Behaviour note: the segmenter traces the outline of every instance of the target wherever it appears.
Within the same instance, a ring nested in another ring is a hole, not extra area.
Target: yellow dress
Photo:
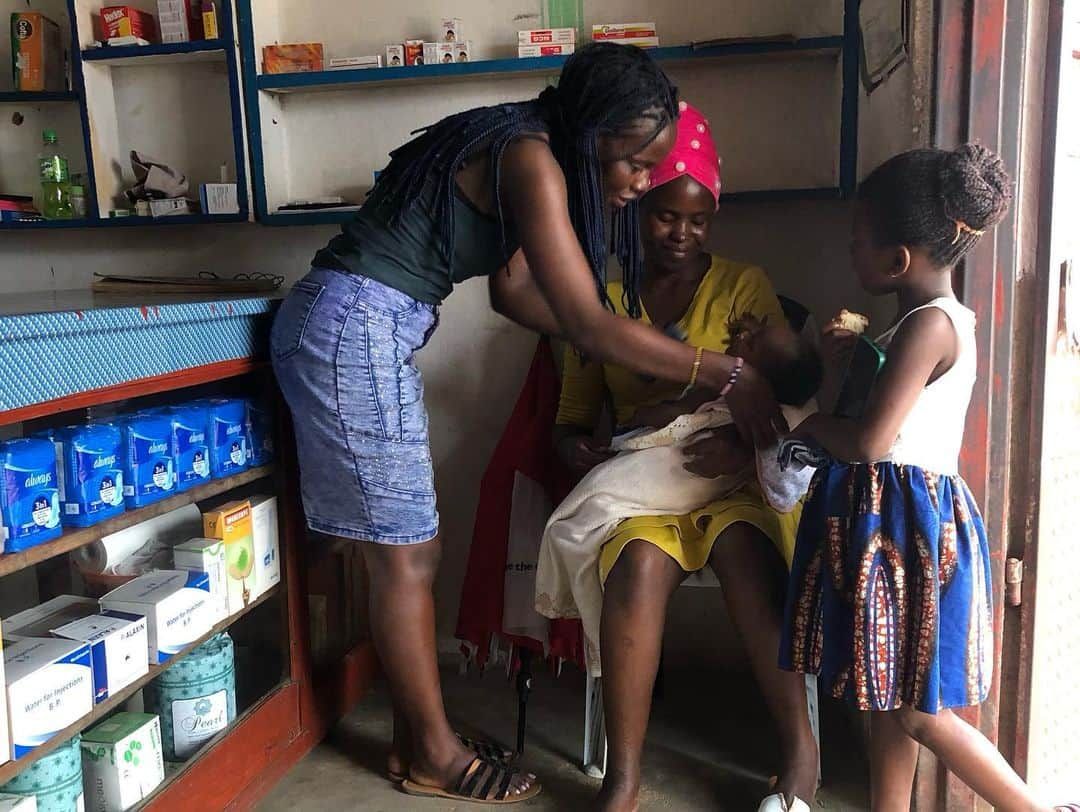
[[[746,522],[767,535],[790,567],[801,508],[787,514],[779,514],[766,505],[757,483],[752,481],[735,493],[684,516],[635,517],[622,522],[600,552],[600,579],[605,580],[625,546],[636,538],[653,544],[666,552],[688,573],[705,567],[717,537],[732,524]],[[683,317],[664,331],[695,346],[718,352],[725,351],[730,341],[729,324],[733,319],[746,314],[783,320],[784,314],[764,270],[715,256]],[[593,430],[600,416],[606,395],[610,394],[617,424],[627,424],[638,408],[679,398],[683,386],[647,378],[615,365],[583,361],[572,347],[566,351],[557,423]],[[619,315],[627,315],[622,303],[622,283],[611,282],[607,289]],[[652,324],[643,305],[641,321]]]

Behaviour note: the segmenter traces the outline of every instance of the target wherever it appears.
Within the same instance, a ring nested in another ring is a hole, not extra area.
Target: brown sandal
[[[508,763],[518,755],[513,751],[508,750],[495,742],[479,739],[473,739],[455,732],[455,734],[465,748],[473,751],[476,755],[489,761]],[[392,783],[400,784],[408,778],[407,773],[399,773],[388,769],[387,777]]]
[[[418,784],[409,779],[402,782],[401,787],[404,792],[413,796],[444,799],[494,805],[511,804],[528,800],[540,794],[541,788],[540,783],[535,783],[519,794],[510,794],[510,784],[515,774],[513,770],[505,764],[488,761],[477,756],[462,772],[451,789],[446,789]]]

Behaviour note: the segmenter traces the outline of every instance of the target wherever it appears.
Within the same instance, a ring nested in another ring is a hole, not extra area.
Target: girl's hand
[[[842,375],[849,365],[855,345],[858,339],[858,334],[841,328],[835,319],[824,328],[821,340],[821,353],[827,370],[832,374],[838,376]]]
[[[743,439],[757,448],[767,448],[776,444],[778,435],[786,433],[788,428],[786,421],[781,412],[770,384],[749,364],[744,364],[743,368],[731,390],[726,395],[725,400],[737,428]]]
[[[734,475],[744,470],[753,461],[753,450],[742,441],[734,427],[725,427],[709,434],[683,449],[687,461],[683,467],[691,473],[706,478],[713,479],[722,475]]]
[[[557,450],[559,456],[572,473],[579,478],[584,476],[595,467],[606,461],[616,454],[587,435],[577,435],[563,439],[559,444]]]

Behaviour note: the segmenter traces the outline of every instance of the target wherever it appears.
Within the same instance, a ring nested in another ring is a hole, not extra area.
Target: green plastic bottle
[[[74,218],[74,211],[70,199],[70,180],[68,160],[60,151],[55,130],[47,129],[42,132],[43,147],[39,157],[40,180],[42,187],[42,214],[47,220],[68,219]]]

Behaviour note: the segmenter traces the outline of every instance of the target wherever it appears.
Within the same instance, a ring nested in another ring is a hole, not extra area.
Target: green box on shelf
[[[82,734],[81,751],[85,810],[89,812],[125,812],[150,795],[164,781],[164,764],[159,717],[151,714],[121,712]]]

